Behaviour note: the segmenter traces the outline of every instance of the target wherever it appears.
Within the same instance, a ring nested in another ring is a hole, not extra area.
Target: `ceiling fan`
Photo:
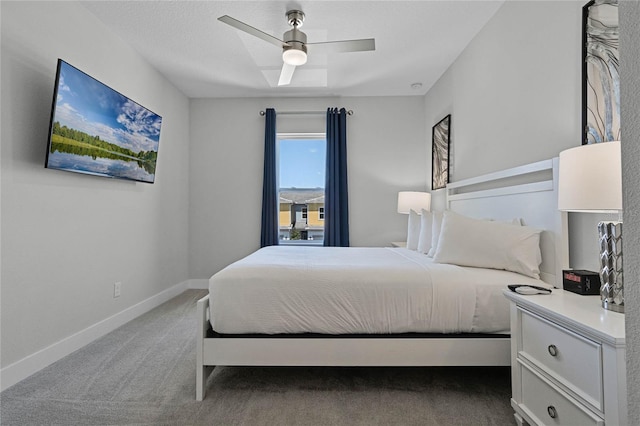
[[[375,38],[363,39],[308,43],[306,34],[298,29],[303,25],[305,14],[299,10],[289,10],[286,14],[289,25],[294,27],[283,34],[282,40],[227,15],[221,16],[218,20],[231,26],[282,48],[283,65],[279,79],[278,86],[290,84],[296,66],[304,65],[307,61],[307,51],[309,47],[312,52],[324,52],[329,53],[340,52],[370,51],[375,50]]]

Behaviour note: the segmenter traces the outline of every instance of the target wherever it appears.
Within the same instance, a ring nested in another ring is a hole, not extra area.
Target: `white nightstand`
[[[391,246],[393,247],[402,248],[406,248],[406,242],[391,242]]]
[[[551,295],[523,296],[507,290],[504,294],[511,304],[511,334],[512,404],[518,424],[545,425],[627,425],[627,413],[624,315],[601,308],[600,296],[582,296],[559,289],[554,289]]]

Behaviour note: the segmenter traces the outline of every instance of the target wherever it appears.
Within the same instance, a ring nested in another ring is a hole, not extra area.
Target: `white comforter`
[[[543,282],[511,272],[434,263],[431,258],[411,250],[396,248],[350,248],[274,246],[264,248],[230,265],[212,277],[209,284],[211,325],[216,332],[228,334],[260,333],[269,334],[285,333],[374,334],[416,332],[457,333],[468,332],[509,333],[509,315],[508,304],[502,293],[507,284],[519,283],[547,286]]]

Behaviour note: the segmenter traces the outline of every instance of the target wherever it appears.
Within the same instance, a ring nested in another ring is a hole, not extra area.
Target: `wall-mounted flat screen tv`
[[[58,62],[45,167],[79,173],[151,183],[155,181],[155,176],[162,118],[158,115],[60,59]]]

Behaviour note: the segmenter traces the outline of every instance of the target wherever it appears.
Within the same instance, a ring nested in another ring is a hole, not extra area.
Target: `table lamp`
[[[618,213],[620,221],[603,221],[598,224],[598,230],[600,246],[600,271],[601,285],[600,292],[603,308],[617,312],[624,312],[623,260],[622,239],[622,200],[621,157],[620,140],[583,145],[563,151],[559,155],[558,209],[562,211],[573,212]]]
[[[420,214],[422,209],[429,211],[430,209],[431,197],[430,193],[425,192],[407,191],[400,191],[398,194],[397,212],[403,214],[409,214],[411,209]]]

